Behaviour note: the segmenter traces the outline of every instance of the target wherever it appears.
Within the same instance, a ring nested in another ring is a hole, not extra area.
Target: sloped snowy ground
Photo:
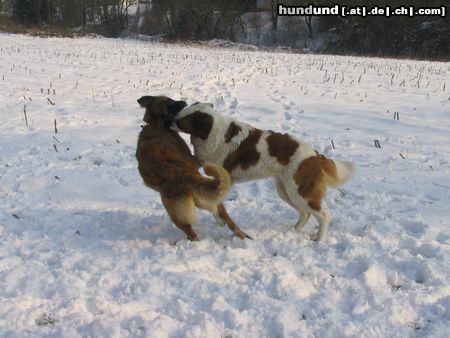
[[[450,209],[450,64],[443,63],[240,51],[229,49],[153,44],[135,41],[100,39],[46,39],[0,34],[0,337],[352,337],[442,337],[450,335]],[[193,243],[181,239],[184,235],[170,223],[156,193],[144,187],[138,174],[134,152],[143,112],[135,101],[144,94],[163,94],[192,101],[212,101],[219,111],[262,128],[288,132],[313,144],[316,149],[330,157],[354,161],[359,168],[353,180],[340,191],[330,190],[326,200],[332,218],[328,239],[318,244],[307,240],[316,225],[311,219],[302,235],[291,229],[298,216],[278,198],[272,181],[259,181],[235,186],[226,204],[231,215],[255,240],[242,242],[224,228],[217,227],[209,214],[200,211],[196,228],[203,240]],[[56,118],[58,133],[53,129]]]

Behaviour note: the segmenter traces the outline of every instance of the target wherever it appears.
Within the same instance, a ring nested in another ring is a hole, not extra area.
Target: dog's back
[[[196,165],[187,146],[177,133],[169,130],[157,130],[149,126],[145,126],[139,135],[136,156],[138,163],[138,168],[142,178],[147,186],[167,196],[175,196],[189,193],[189,189],[183,182],[188,177],[198,173]]]

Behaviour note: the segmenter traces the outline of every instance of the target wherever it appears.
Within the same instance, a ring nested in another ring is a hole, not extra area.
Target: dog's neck
[[[167,130],[169,129],[165,126],[163,121],[153,121],[149,122],[143,122],[142,127],[142,128],[146,128],[148,130]]]
[[[153,123],[145,123],[141,126],[142,128],[140,134],[143,139],[145,139],[152,138],[165,133],[170,132],[170,131],[165,128],[160,127]]]

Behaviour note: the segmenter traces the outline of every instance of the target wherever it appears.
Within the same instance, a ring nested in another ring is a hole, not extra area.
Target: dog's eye
[[[200,103],[201,102],[196,102],[192,105],[196,105]]]

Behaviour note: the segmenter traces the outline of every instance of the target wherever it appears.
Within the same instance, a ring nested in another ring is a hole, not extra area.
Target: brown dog
[[[146,109],[144,120],[146,124],[139,135],[136,156],[138,161],[140,174],[147,186],[159,192],[162,202],[174,224],[186,233],[189,240],[199,240],[191,225],[196,221],[196,207],[208,210],[215,216],[223,220],[239,239],[250,238],[231,219],[224,208],[222,202],[230,190],[230,177],[226,170],[219,166],[209,163],[204,164],[204,172],[213,178],[202,176],[198,170],[198,162],[192,155],[188,146],[176,131],[170,129],[176,114],[186,106],[185,101],[176,101],[164,96],[143,96],[137,102]]]

